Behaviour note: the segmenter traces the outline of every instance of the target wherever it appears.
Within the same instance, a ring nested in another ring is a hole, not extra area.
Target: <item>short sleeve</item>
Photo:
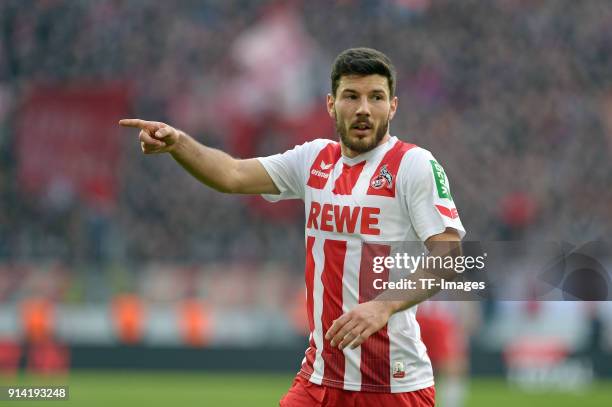
[[[408,210],[415,232],[421,241],[425,241],[433,235],[441,233],[447,228],[452,228],[458,231],[460,238],[464,237],[466,232],[462,224],[451,193],[449,180],[443,168],[428,150],[417,148],[407,154],[409,159],[402,165],[403,173],[401,172],[405,203]]]
[[[312,160],[312,155],[321,148],[331,141],[330,140],[318,139],[313,141],[305,143],[283,153],[257,158],[270,176],[280,192],[279,195],[262,194],[263,198],[271,202],[275,202],[287,199],[304,199],[307,166]]]

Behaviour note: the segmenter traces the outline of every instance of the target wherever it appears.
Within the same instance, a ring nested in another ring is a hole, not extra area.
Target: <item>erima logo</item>
[[[327,179],[329,176],[329,174],[316,169],[312,169],[311,172],[312,175],[320,177]]]
[[[314,168],[311,170],[311,174],[315,176],[320,177],[325,179],[329,178],[329,172],[333,165],[333,163],[329,163],[329,164],[324,161],[322,161],[319,165],[321,169],[321,170]]]

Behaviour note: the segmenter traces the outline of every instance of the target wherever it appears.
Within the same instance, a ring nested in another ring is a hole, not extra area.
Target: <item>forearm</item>
[[[423,278],[432,279],[439,283],[443,278],[447,280],[453,279],[456,275],[443,275],[430,270],[420,269],[410,276],[410,280],[416,282],[416,288],[411,290],[406,290],[388,289],[376,297],[375,301],[384,301],[388,308],[390,315],[410,308],[422,302],[435,295],[442,288],[437,284],[433,284],[428,288],[422,288],[419,283]]]
[[[236,173],[239,164],[237,159],[222,151],[202,145],[185,133],[180,130],[180,138],[170,153],[175,160],[187,171],[198,180],[208,186],[220,192],[231,193],[237,192]]]
[[[433,296],[441,290],[441,280],[451,280],[456,278],[457,274],[452,267],[450,268],[436,266],[443,262],[432,262],[424,262],[424,264],[432,264],[434,267],[420,267],[413,273],[409,276],[409,280],[415,283],[414,288],[405,290],[391,289],[385,291],[375,298],[376,301],[385,301],[390,315],[410,308],[424,301]],[[440,241],[430,243],[430,248],[429,257],[453,257],[453,265],[456,258],[462,255],[460,242]],[[431,284],[424,285],[421,282],[426,279],[433,280]]]
[[[280,194],[279,190],[261,162],[257,158],[245,159],[235,159],[229,155],[219,150],[204,146],[182,131],[166,124],[161,122],[138,119],[122,119],[118,122],[121,126],[140,129],[139,138],[143,154],[155,154],[170,153],[177,162],[198,180],[217,191],[229,193],[258,194]]]

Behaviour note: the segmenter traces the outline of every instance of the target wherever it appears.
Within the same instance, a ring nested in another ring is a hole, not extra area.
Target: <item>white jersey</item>
[[[416,307],[394,314],[385,327],[370,337],[359,348],[339,350],[323,337],[335,319],[361,303],[372,299],[373,281],[378,278],[389,279],[388,270],[379,275],[372,271],[372,257],[389,255],[390,247],[382,242],[424,241],[431,236],[444,232],[447,227],[456,229],[462,237],[465,233],[452,199],[444,171],[427,150],[392,138],[368,152],[352,158],[342,156],[339,143],[324,138],[308,142],[284,153],[259,159],[280,191],[280,195],[265,195],[266,200],[301,199],[305,202],[306,224],[306,258],[305,273],[310,340],[299,374],[313,383],[353,391],[386,392],[408,392],[432,386],[434,382],[431,364],[420,336],[420,331],[415,318]]]

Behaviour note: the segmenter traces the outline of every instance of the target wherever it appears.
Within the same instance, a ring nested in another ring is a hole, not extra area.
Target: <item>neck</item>
[[[359,156],[360,154],[364,154],[367,152],[359,152],[348,147],[340,140],[341,149],[342,155],[348,158],[355,158]],[[390,137],[391,137],[389,133],[387,133],[377,144],[374,148],[375,148],[389,141]],[[370,149],[368,152],[371,151]]]

